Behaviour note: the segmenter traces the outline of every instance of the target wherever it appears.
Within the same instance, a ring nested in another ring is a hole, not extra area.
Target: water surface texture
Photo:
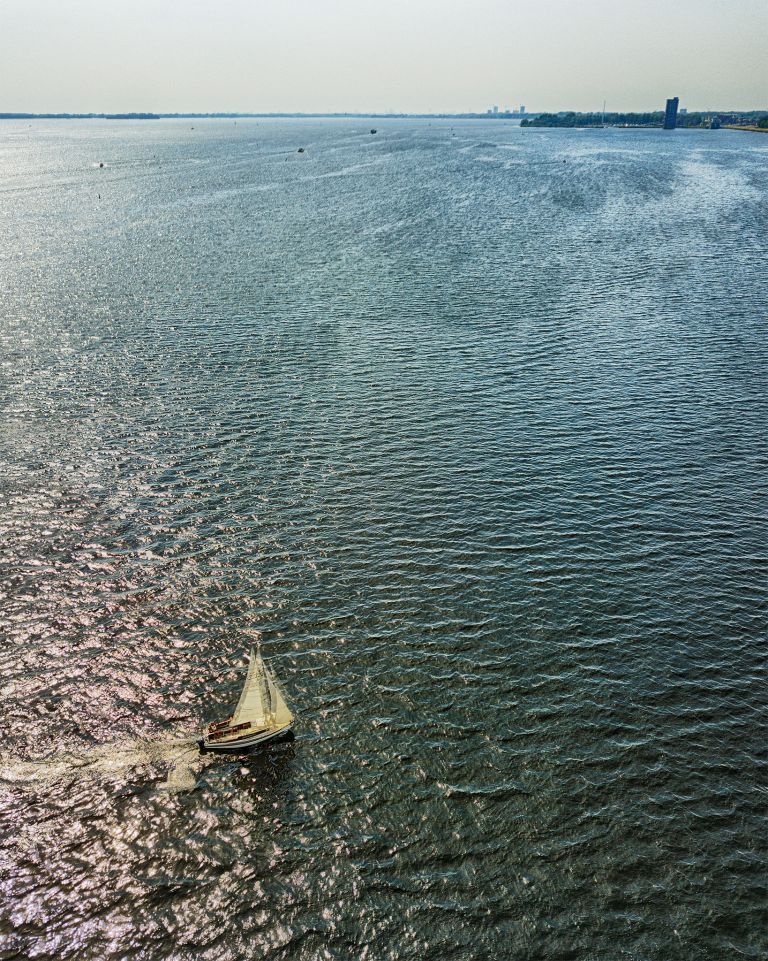
[[[766,575],[768,137],[725,131],[528,130],[497,122],[375,121],[282,121],[4,122],[0,128],[0,809],[0,957],[54,961],[602,959],[759,959],[768,955]],[[197,758],[188,739],[233,705],[255,631],[300,717],[297,741],[252,758]]]

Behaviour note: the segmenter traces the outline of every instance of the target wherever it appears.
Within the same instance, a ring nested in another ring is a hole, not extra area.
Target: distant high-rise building
[[[667,99],[665,113],[663,128],[666,129],[675,129],[679,102],[678,96],[673,98]]]
[[[498,105],[494,105],[492,109],[492,110],[494,114],[498,114],[499,110],[499,109]]]
[[[525,105],[520,104],[519,110],[520,114],[525,114],[526,110]]]

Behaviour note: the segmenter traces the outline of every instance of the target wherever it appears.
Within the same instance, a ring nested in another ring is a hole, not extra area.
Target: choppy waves
[[[8,142],[15,205],[0,212],[0,690],[4,738],[0,761],[2,948],[6,957],[49,959],[391,959],[764,957],[766,880],[766,432],[765,176],[768,144],[729,132],[530,131],[495,123],[457,125],[381,122],[377,138],[342,123],[151,125],[117,125],[96,144],[87,124],[58,124]],[[248,758],[198,758],[191,738],[202,723],[232,706],[251,633],[258,630],[300,716],[296,743]]]

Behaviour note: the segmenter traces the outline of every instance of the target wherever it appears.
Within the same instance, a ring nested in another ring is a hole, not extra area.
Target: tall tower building
[[[673,98],[667,99],[663,126],[665,130],[675,129],[679,102],[678,96]]]

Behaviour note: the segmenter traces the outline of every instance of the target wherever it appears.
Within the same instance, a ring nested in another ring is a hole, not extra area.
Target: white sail
[[[282,692],[280,685],[272,671],[265,666],[265,673],[270,696],[272,715],[270,719],[272,724],[277,727],[281,727],[292,723],[294,719],[293,715],[288,707]]]
[[[245,684],[231,721],[232,725],[248,722],[257,727],[266,725],[270,722],[268,716],[272,711],[271,696],[267,682],[265,667],[261,656],[251,649],[249,666]]]
[[[256,727],[281,727],[291,724],[294,718],[286,702],[278,681],[273,673],[265,664],[261,656],[252,649],[250,655],[250,661],[246,681],[231,721],[232,726],[247,722]]]

